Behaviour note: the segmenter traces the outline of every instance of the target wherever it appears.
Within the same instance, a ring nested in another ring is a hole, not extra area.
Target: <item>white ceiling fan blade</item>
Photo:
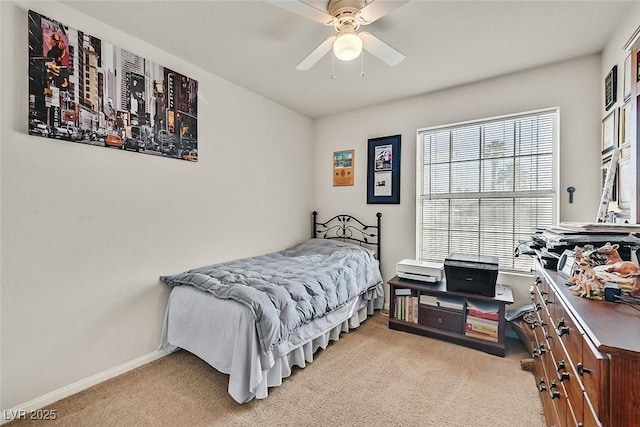
[[[333,44],[337,37],[335,36],[331,36],[326,39],[317,47],[304,59],[296,66],[296,69],[301,70],[308,70],[326,54],[333,48]]]
[[[367,25],[373,22],[387,14],[393,10],[407,3],[409,0],[375,0],[363,7],[358,13],[358,19],[362,25]]]
[[[358,34],[362,40],[364,49],[366,50],[390,66],[394,66],[400,63],[406,56],[371,34],[367,32],[362,32]]]
[[[336,19],[328,13],[303,2],[296,0],[266,0],[270,3],[297,14],[325,25],[334,25]]]

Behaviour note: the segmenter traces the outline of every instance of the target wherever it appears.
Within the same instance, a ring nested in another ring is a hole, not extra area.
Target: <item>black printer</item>
[[[458,254],[454,253],[447,256],[444,261],[444,267],[446,282],[446,289],[450,291],[475,294],[491,297],[495,297],[495,290],[497,279],[499,261],[498,257],[493,256]]]

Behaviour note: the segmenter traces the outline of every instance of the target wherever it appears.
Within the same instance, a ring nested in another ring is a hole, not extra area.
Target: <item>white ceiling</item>
[[[298,71],[293,68],[321,42],[336,31],[264,1],[63,1],[68,5],[217,75],[312,118],[318,118],[357,108],[473,82],[504,74],[602,51],[609,37],[635,4],[634,2],[610,1],[436,1],[414,0],[401,6],[365,29],[405,54],[407,58],[396,67],[389,67],[367,53],[364,57],[365,77],[360,77],[361,63],[359,59],[349,63],[335,62],[336,79],[332,81],[332,55],[328,54],[309,71]],[[315,0],[307,2],[322,8],[327,2]]]

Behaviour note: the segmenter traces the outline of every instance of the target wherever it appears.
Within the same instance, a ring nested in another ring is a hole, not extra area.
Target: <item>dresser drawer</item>
[[[464,316],[462,312],[423,305],[419,305],[419,324],[438,329],[457,333],[459,334],[464,332]]]
[[[563,386],[567,400],[570,403],[574,418],[581,422],[583,415],[583,409],[584,391],[581,383],[571,363],[568,362],[568,359],[564,359],[567,355],[563,355],[563,359],[562,361],[557,363],[564,362],[564,368],[558,366],[557,375],[557,381]],[[572,425],[570,422],[568,425]]]
[[[563,411],[560,415],[560,410],[564,411],[566,404],[565,400],[560,400],[562,396],[555,396],[552,399],[552,393],[556,390],[550,389],[550,382],[546,376],[536,375],[538,390],[543,407],[547,426],[552,427],[560,427],[565,425],[565,421],[566,417]],[[542,368],[544,364],[542,360],[539,360],[535,365],[536,373],[545,371]]]
[[[585,401],[584,410],[583,423],[583,427],[602,427],[603,425],[598,417],[595,412],[593,407],[591,405],[588,398]]]
[[[555,334],[557,338],[563,345],[567,352],[569,357],[575,365],[582,359],[582,352],[583,340],[582,331],[577,325],[561,304],[555,304],[554,311],[554,319]]]
[[[584,387],[587,398],[592,406],[597,418],[604,419],[608,418],[605,402],[605,395],[608,390],[608,378],[606,374],[608,371],[609,358],[596,350],[590,341],[585,339],[583,343],[582,360],[576,367],[577,372],[580,376]],[[586,404],[585,406],[585,418],[586,416]]]

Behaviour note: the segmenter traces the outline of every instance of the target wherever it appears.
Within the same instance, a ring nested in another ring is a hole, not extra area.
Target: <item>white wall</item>
[[[376,210],[383,213],[382,271],[386,281],[395,274],[395,263],[402,258],[415,258],[416,130],[420,128],[553,107],[560,107],[560,159],[559,184],[561,221],[594,221],[600,198],[600,116],[601,67],[599,55],[593,55],[515,74],[372,107],[324,118],[317,121],[315,155],[318,165],[316,169],[316,204],[324,210],[345,212],[372,219]],[[397,205],[366,205],[366,192],[367,139],[394,134],[402,134],[401,171],[401,203]],[[331,160],[333,151],[355,148],[355,185],[351,187],[332,187]],[[527,303],[528,280],[524,292],[522,283],[516,290],[519,304]],[[574,203],[569,205],[566,189],[570,186],[575,186]]]
[[[1,341],[1,410],[9,409],[157,350],[168,290],[157,277],[210,263],[269,252],[286,247],[308,238],[314,199],[313,121],[291,111],[56,2],[33,3],[4,1],[0,3],[1,31],[1,182]],[[28,136],[27,12],[29,8],[199,80],[199,163],[188,162]]]

